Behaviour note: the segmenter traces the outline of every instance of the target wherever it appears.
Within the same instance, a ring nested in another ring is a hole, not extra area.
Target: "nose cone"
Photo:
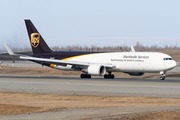
[[[172,64],[172,68],[176,67],[177,64],[173,59]]]
[[[175,66],[176,68],[177,63],[173,60],[169,61],[166,62],[164,67],[167,71],[173,69]]]

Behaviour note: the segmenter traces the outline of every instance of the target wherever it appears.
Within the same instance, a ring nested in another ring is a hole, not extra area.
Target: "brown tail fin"
[[[48,53],[50,53],[52,51],[46,43],[40,34],[35,27],[31,21],[32,20],[25,20],[25,22],[29,38],[30,42],[33,52],[33,54]]]

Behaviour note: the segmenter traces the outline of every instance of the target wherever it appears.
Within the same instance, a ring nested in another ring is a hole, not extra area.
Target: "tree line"
[[[131,46],[124,45],[110,46],[98,46],[94,45],[88,46],[73,45],[69,45],[67,46],[51,46],[52,49],[56,51],[108,51],[125,52],[129,52],[131,50]],[[157,45],[148,46],[144,46],[139,42],[137,42],[135,46],[133,46],[136,51],[139,52],[160,52],[165,53],[171,56],[176,60],[180,61],[180,47],[176,46],[169,46],[167,45],[162,47]],[[22,48],[16,47],[12,47],[14,48],[10,48],[15,52],[27,52],[32,51],[30,47],[20,47]],[[2,53],[7,51],[4,49],[0,49],[1,54]]]

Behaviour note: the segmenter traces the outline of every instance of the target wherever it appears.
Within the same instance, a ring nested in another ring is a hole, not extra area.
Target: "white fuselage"
[[[107,70],[107,71],[118,72],[158,72],[163,71],[165,72],[175,67],[176,66],[176,62],[173,60],[164,60],[164,58],[172,58],[168,55],[163,53],[151,52],[111,52],[109,53],[97,53],[93,54],[85,55],[80,56],[69,59],[67,61],[85,62],[87,63],[106,64],[114,65],[115,67],[115,68]],[[71,66],[67,67],[67,69],[62,69],[66,67],[63,67],[57,66],[57,69],[68,70],[70,70]]]

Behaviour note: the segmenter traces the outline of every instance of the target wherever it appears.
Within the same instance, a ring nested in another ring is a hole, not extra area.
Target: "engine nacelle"
[[[139,72],[128,72],[127,74],[131,75],[132,76],[141,76],[145,74],[141,72],[137,73]]]
[[[91,64],[87,69],[87,72],[91,75],[97,75],[101,76],[105,74],[106,72],[106,68],[102,65],[95,64]]]

